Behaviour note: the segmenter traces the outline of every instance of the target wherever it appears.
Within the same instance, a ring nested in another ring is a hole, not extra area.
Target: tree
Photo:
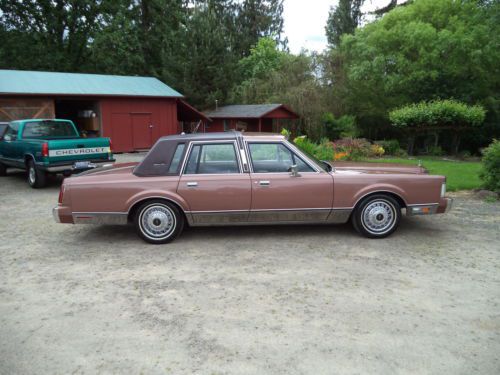
[[[500,7],[498,2],[483,4],[476,1],[432,0],[417,0],[402,7],[397,7],[378,20],[356,31],[355,35],[345,35],[340,47],[346,79],[344,100],[348,113],[355,114],[365,136],[380,138],[380,133],[391,131],[387,115],[390,110],[410,103],[451,98],[470,104],[481,103],[487,110],[484,131],[472,130],[467,138],[468,146],[473,150],[489,142],[492,136],[499,132],[500,114],[498,91],[500,84],[500,48],[500,25],[497,21]]]
[[[483,122],[485,118],[485,111],[483,107],[479,105],[468,106],[464,103],[453,100],[437,100],[429,102],[422,102],[401,107],[390,112],[389,115],[390,120],[394,126],[404,130],[409,135],[408,150],[408,154],[413,154],[414,141],[417,134],[432,131],[438,131],[446,129],[452,132],[454,136],[454,140],[453,153],[458,153],[460,134],[472,127],[479,127]]]
[[[361,7],[365,0],[339,0],[338,5],[330,8],[329,15],[325,29],[329,45],[334,47],[339,45],[342,35],[347,34],[353,34],[355,30],[361,22],[362,16]]]
[[[9,0],[0,0],[0,34],[1,38],[0,49],[0,66],[4,68],[17,69],[29,69],[71,71],[79,71],[86,68],[89,55],[88,44],[99,24],[98,17],[105,5],[105,1],[81,0],[27,0],[23,1]]]

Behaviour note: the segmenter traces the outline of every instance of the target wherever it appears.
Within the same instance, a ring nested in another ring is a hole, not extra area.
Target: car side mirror
[[[298,171],[297,165],[292,165],[288,170],[289,173],[290,171],[290,176],[295,177],[299,177],[301,176]]]

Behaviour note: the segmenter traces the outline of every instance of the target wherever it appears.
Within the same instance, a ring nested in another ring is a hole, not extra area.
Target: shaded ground
[[[457,194],[456,207],[450,214],[425,218],[404,218],[398,232],[386,240],[369,240],[359,237],[349,226],[297,227],[245,227],[188,229],[173,245],[153,246],[142,242],[129,227],[109,227],[58,225],[52,221],[51,208],[57,202],[58,182],[43,190],[31,190],[19,172],[0,180],[0,374],[128,373],[133,374],[355,374],[359,373],[382,374],[498,374],[500,370],[500,205],[471,199],[467,194]]]

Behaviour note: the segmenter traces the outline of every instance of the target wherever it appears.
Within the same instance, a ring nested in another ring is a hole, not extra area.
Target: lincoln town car
[[[445,176],[430,175],[421,166],[412,166],[365,164],[331,164],[306,154],[280,135],[259,133],[255,134],[232,131],[222,133],[180,134],[160,138],[140,163],[123,163],[96,169],[65,179],[61,186],[58,206],[53,209],[54,220],[61,223],[133,224],[139,236],[148,242],[155,244],[167,243],[179,236],[185,226],[296,224],[334,224],[351,222],[358,233],[369,238],[382,238],[391,234],[397,229],[403,211],[408,215],[426,215],[446,213],[451,207],[452,199],[446,197]]]

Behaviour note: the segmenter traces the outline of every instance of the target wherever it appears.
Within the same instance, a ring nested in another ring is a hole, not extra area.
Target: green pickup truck
[[[62,173],[66,175],[94,168],[104,164],[109,164],[114,162],[109,138],[82,138],[72,121],[55,119],[50,120],[33,119],[9,122],[4,131],[0,133],[0,176],[5,176],[9,167],[27,170],[27,179],[30,186],[34,188],[46,186],[47,174]]]

